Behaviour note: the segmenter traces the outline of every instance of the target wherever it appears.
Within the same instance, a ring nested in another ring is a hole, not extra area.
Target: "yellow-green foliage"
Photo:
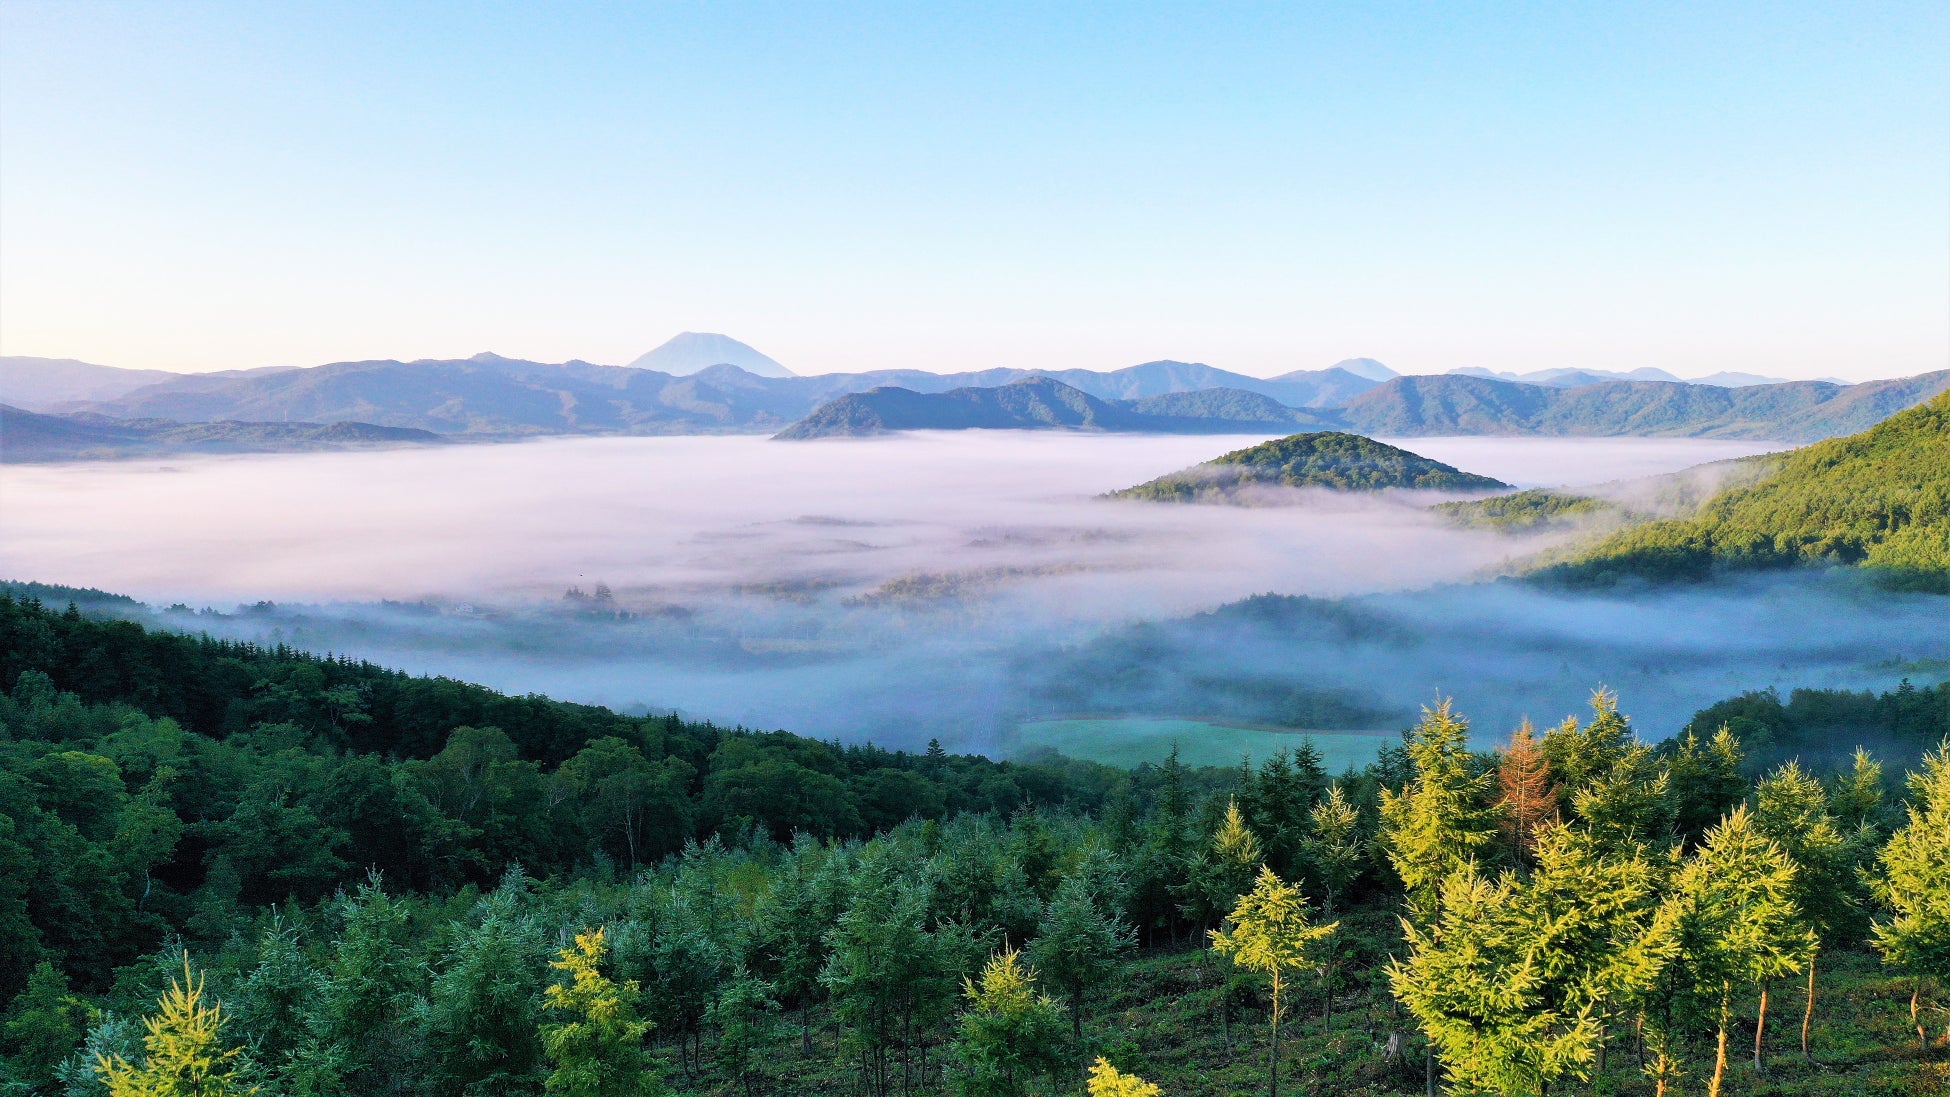
[[[203,1003],[203,978],[192,974],[185,955],[183,981],[173,983],[159,1001],[160,1013],[145,1020],[145,1057],[141,1066],[133,1066],[118,1055],[98,1057],[95,1066],[111,1097],[234,1097],[256,1093],[257,1087],[242,1082],[238,1048],[223,1048],[219,1038],[224,1019],[220,1005]]]
[[[541,1027],[543,1047],[554,1066],[546,1081],[546,1092],[571,1097],[646,1097],[663,1092],[660,1079],[644,1061],[641,1044],[652,1023],[636,1018],[637,982],[617,984],[598,970],[606,949],[604,929],[600,928],[576,935],[573,946],[562,950],[551,966],[570,975],[570,984],[546,987],[545,1002],[552,1009],[567,1014],[568,1019]]]
[[[1088,1097],[1160,1097],[1162,1091],[1159,1086],[1145,1081],[1136,1075],[1121,1072],[1100,1056],[1090,1070],[1087,1086]]]
[[[1235,965],[1268,977],[1271,993],[1269,1075],[1277,1095],[1279,1031],[1283,1013],[1283,995],[1287,975],[1312,965],[1308,955],[1312,945],[1335,934],[1339,922],[1317,925],[1311,921],[1308,902],[1298,888],[1284,881],[1269,868],[1263,867],[1252,891],[1242,896],[1221,930],[1210,931],[1214,950],[1228,957]]]
[[[1945,393],[1859,434],[1809,445],[1782,457],[1777,472],[1761,482],[1719,493],[1689,518],[1648,523],[1608,537],[1556,572],[1572,579],[1631,573],[1655,578],[1700,576],[1718,567],[1775,566],[1799,562],[1827,562],[1875,567],[1918,576],[1926,586],[1950,585],[1950,393]]]
[[[1950,742],[1925,757],[1923,770],[1910,776],[1911,797],[1905,825],[1895,832],[1880,854],[1880,871],[1873,881],[1873,890],[1890,914],[1873,925],[1873,941],[1889,963],[1905,967],[1920,976],[1950,977]]]

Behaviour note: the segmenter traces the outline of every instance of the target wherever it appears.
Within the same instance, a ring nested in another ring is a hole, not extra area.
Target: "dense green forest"
[[[1891,579],[1924,589],[1950,591],[1950,491],[1943,473],[1950,468],[1950,393],[1944,393],[1856,435],[1817,443],[1785,455],[1768,478],[1718,494],[1691,517],[1647,523],[1618,532],[1581,552],[1578,559],[1546,569],[1545,576],[1576,583],[1610,583],[1625,577],[1699,579],[1723,570],[1783,567],[1807,562],[1866,566]]]
[[[1393,488],[1444,491],[1484,491],[1508,488],[1502,481],[1457,470],[1452,466],[1358,435],[1328,431],[1292,435],[1221,455],[1209,461],[1111,494],[1107,497],[1168,502],[1238,502],[1242,491],[1255,487],[1317,487],[1340,491],[1369,491]]]
[[[1745,694],[1703,711],[1680,737],[1648,745],[1606,692],[1586,718],[1512,734],[1492,751],[1443,703],[1365,770],[1326,774],[1305,741],[1251,770],[1113,769],[1046,757],[1022,763],[851,746],[555,702],[323,656],[182,636],[0,596],[0,1001],[1,1089],[34,1094],[455,1094],[843,1093],[1090,1094],[1515,1092],[1937,1093],[1946,1082],[1936,981],[1950,980],[1950,747],[1950,686],[1853,693]],[[1830,743],[1873,741],[1884,756],[1831,757]]]
[[[1605,500],[1547,489],[1528,489],[1484,499],[1458,500],[1436,504],[1430,509],[1460,526],[1493,530],[1506,533],[1533,533],[1575,528],[1605,519],[1620,523],[1628,517],[1622,508]]]

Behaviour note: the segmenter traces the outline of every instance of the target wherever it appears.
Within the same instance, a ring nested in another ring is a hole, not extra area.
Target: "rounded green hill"
[[[1511,486],[1492,478],[1464,472],[1454,467],[1360,435],[1331,431],[1297,434],[1233,452],[1137,486],[1111,493],[1110,497],[1173,502],[1236,502],[1243,490],[1258,487],[1315,487],[1338,491],[1370,491],[1404,489],[1463,492],[1505,490]]]

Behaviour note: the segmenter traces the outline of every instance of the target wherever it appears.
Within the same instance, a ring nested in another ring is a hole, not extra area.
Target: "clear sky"
[[[1170,356],[1262,375],[1370,355],[1406,372],[1575,366],[1876,378],[1950,366],[1950,4],[1495,3],[1314,5],[382,4],[51,4],[0,2],[0,351],[191,371],[375,357],[457,357],[484,350],[543,360],[627,361],[680,330],[724,331],[801,371],[1010,366],[1111,368]]]

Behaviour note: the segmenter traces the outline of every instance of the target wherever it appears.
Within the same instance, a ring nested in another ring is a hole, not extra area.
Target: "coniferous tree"
[[[421,973],[408,948],[410,907],[387,892],[376,873],[357,889],[355,895],[338,903],[344,924],[337,937],[321,1006],[323,1034],[333,1047],[328,1056],[339,1063],[345,1084],[353,1093],[389,1090],[408,1070],[414,1043],[407,1025]]]
[[[1536,867],[1527,878],[1510,871],[1494,882],[1467,864],[1444,881],[1439,925],[1422,927],[1404,918],[1409,956],[1390,965],[1389,978],[1396,995],[1431,1035],[1452,1078],[1466,1087],[1487,1092],[1541,1094],[1560,1078],[1588,1078],[1598,1063],[1610,1016],[1633,994],[1652,984],[1676,948],[1672,914],[1659,910],[1653,865],[1637,850],[1619,851],[1579,827],[1549,825],[1538,835]]]
[[[159,1002],[160,1012],[144,1020],[144,1060],[136,1066],[117,1055],[99,1057],[95,1066],[111,1097],[245,1097],[259,1088],[246,1083],[240,1058],[242,1047],[225,1047],[221,1032],[225,1019],[219,1003],[204,1001],[204,978],[192,972],[185,954],[182,981],[173,983]]]
[[[53,1082],[55,1069],[86,1039],[93,1010],[84,999],[72,993],[67,977],[44,960],[33,967],[24,990],[11,1004],[0,1027],[8,1059],[16,1073],[15,1080],[31,1088]]]
[[[240,986],[232,1016],[254,1060],[279,1077],[293,1065],[292,1058],[316,1038],[317,1004],[327,991],[327,980],[305,954],[296,928],[275,914],[257,941],[257,959]]]
[[[1558,783],[1563,806],[1575,812],[1575,797],[1607,773],[1624,755],[1632,740],[1629,723],[1618,710],[1616,694],[1600,686],[1592,695],[1593,719],[1583,724],[1571,716],[1546,732],[1538,746]]]
[[[1021,963],[1019,953],[1011,948],[991,958],[978,979],[967,980],[964,992],[969,1005],[962,1017],[955,1049],[961,1066],[957,1076],[958,1089],[970,1097],[1021,1097],[1036,1078],[1055,1074],[1064,1064],[1060,1008],[1050,999],[1036,992],[1034,969]]]
[[[1425,707],[1422,720],[1409,734],[1403,747],[1411,775],[1400,791],[1381,789],[1382,844],[1406,891],[1405,903],[1411,923],[1439,936],[1444,881],[1464,867],[1494,836],[1499,812],[1488,801],[1492,773],[1476,773],[1468,747],[1468,724],[1444,698],[1433,711]],[[1433,1097],[1435,1086],[1435,1046],[1432,1033],[1425,1055],[1425,1090]],[[1569,719],[1561,731],[1571,735],[1577,724]]]
[[[1134,945],[1134,933],[1113,912],[1103,909],[1083,878],[1073,875],[1060,884],[1043,921],[1042,930],[1031,945],[1030,956],[1036,970],[1065,995],[1071,1017],[1073,1038],[1082,1040],[1082,1014],[1085,997],[1113,972],[1119,958]]]
[[[1665,842],[1672,833],[1675,816],[1669,773],[1659,765],[1653,749],[1632,739],[1614,752],[1614,760],[1607,770],[1590,776],[1572,799],[1573,813],[1594,838],[1614,850],[1622,852]]]
[[[1792,898],[1816,936],[1816,946],[1808,955],[1806,993],[1801,1032],[1802,1054],[1807,1057],[1815,1002],[1818,950],[1823,941],[1859,939],[1863,905],[1859,882],[1864,851],[1852,835],[1845,835],[1838,820],[1828,810],[1828,793],[1795,762],[1789,762],[1762,780],[1756,788],[1755,825],[1759,832],[1779,846],[1796,868]],[[1764,1029],[1756,1028],[1755,1069],[1764,1069]]]
[[[779,1005],[775,997],[777,989],[773,984],[754,977],[741,966],[722,987],[711,1007],[709,1017],[720,1029],[718,1058],[721,1068],[741,1086],[748,1097],[752,1093],[754,1080],[760,1075],[759,1064],[760,1052],[768,1040]]]
[[[1744,804],[1708,832],[1702,845],[1681,869],[1672,886],[1679,937],[1678,962],[1684,964],[1690,985],[1685,992],[1709,1006],[1716,1040],[1715,1067],[1709,1087],[1709,1097],[1719,1097],[1726,1070],[1726,1046],[1735,986],[1750,983],[1762,989],[1760,1022],[1764,1025],[1766,980],[1801,971],[1816,942],[1793,901],[1795,867],[1780,848],[1761,834]]]
[[[1921,1047],[1927,1052],[1928,1045],[1919,1010],[1925,980],[1950,978],[1950,742],[1945,742],[1923,759],[1921,769],[1909,775],[1910,794],[1904,824],[1894,832],[1880,853],[1878,869],[1870,887],[1888,914],[1874,923],[1871,938],[1887,964],[1906,970],[1915,978],[1909,1008]]]
[[[1723,725],[1703,743],[1695,732],[1689,730],[1682,735],[1667,761],[1672,796],[1676,811],[1675,828],[1689,846],[1747,797],[1748,784],[1742,772],[1743,753],[1739,741],[1729,727]]]
[[[1267,978],[1271,995],[1269,1063],[1269,1094],[1278,1097],[1279,1035],[1284,1009],[1284,994],[1289,975],[1315,965],[1309,954],[1316,943],[1333,935],[1339,923],[1315,924],[1305,898],[1297,888],[1281,880],[1271,869],[1262,868],[1253,889],[1242,897],[1222,928],[1211,932],[1212,948],[1240,967]]]
[[[516,1094],[533,1091],[540,1076],[542,1053],[537,1031],[537,1006],[542,994],[548,948],[542,927],[520,908],[527,881],[516,872],[478,905],[471,922],[459,924],[421,1009],[431,1077],[436,1094],[466,1097],[479,1093]]]
[[[1363,873],[1366,863],[1366,844],[1359,829],[1359,812],[1348,800],[1341,786],[1337,781],[1310,813],[1310,832],[1304,843],[1304,850],[1319,886],[1325,917],[1334,917],[1338,903]],[[1325,1027],[1332,1027],[1338,939],[1330,937],[1323,942],[1323,1015]]]
[[[1843,827],[1858,830],[1873,827],[1884,798],[1883,767],[1868,750],[1858,747],[1854,752],[1850,771],[1836,778],[1830,796],[1831,809]]]
[[[1527,866],[1530,862],[1537,832],[1543,825],[1557,817],[1558,799],[1548,760],[1537,744],[1530,722],[1526,719],[1512,734],[1498,765],[1499,805],[1502,811],[1501,828],[1516,863]]]
[[[1159,1086],[1145,1081],[1135,1075],[1119,1071],[1104,1058],[1099,1057],[1090,1069],[1087,1084],[1088,1097],[1161,1097],[1162,1092]]]
[[[563,949],[550,965],[570,977],[568,983],[547,986],[544,998],[549,1013],[539,1032],[550,1069],[544,1086],[546,1093],[563,1097],[660,1097],[665,1091],[661,1079],[643,1053],[642,1040],[653,1024],[637,1017],[638,986],[633,980],[616,984],[599,971],[606,949],[604,927],[576,934],[571,947]]]
[[[1380,807],[1386,851],[1405,887],[1411,917],[1421,924],[1433,924],[1439,912],[1441,882],[1472,858],[1494,835],[1498,813],[1488,805],[1490,775],[1475,773],[1467,746],[1468,725],[1445,698],[1434,710],[1424,708],[1422,721],[1411,731],[1405,746],[1413,775],[1401,790],[1382,789]]]
[[[1235,904],[1239,896],[1251,887],[1256,874],[1265,863],[1264,851],[1256,835],[1246,824],[1236,800],[1228,800],[1224,817],[1213,833],[1207,848],[1192,862],[1186,909],[1193,920],[1203,925],[1211,925]]]

